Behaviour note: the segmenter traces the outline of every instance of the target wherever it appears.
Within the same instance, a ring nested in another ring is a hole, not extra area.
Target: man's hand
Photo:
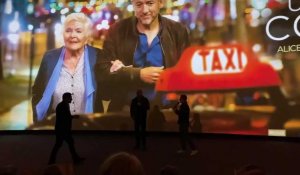
[[[150,67],[142,68],[140,72],[140,76],[141,80],[147,83],[151,83],[151,84],[156,82],[159,78],[160,74],[163,72],[163,68],[165,67],[161,66],[163,67]]]
[[[115,61],[111,61],[112,66],[110,68],[110,73],[116,72],[117,71],[123,67],[126,66],[119,60],[113,60]]]

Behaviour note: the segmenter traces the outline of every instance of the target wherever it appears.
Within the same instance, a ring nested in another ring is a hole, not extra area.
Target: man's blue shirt
[[[144,68],[142,67],[147,67],[151,66],[158,67],[164,66],[164,64],[162,50],[159,37],[157,36],[154,38],[150,46],[148,46],[147,37],[145,34],[139,34],[139,42],[135,51],[134,56],[134,67],[139,67]]]

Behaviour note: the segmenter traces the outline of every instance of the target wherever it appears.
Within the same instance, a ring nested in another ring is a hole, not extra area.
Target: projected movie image
[[[62,95],[66,92],[72,93],[72,101],[69,105],[71,114],[80,115],[79,119],[73,121],[73,130],[130,131],[134,129],[131,101],[140,91],[149,101],[149,109],[147,113],[146,126],[148,132],[178,132],[178,117],[174,111],[181,95],[185,93],[190,110],[190,131],[196,133],[212,133],[298,137],[300,130],[299,102],[300,92],[300,64],[299,55],[300,47],[297,41],[300,37],[298,12],[300,7],[300,3],[294,0],[183,0],[150,0],[146,2],[138,0],[115,0],[111,1],[101,0],[80,1],[58,0],[30,1],[5,0],[0,2],[1,27],[0,36],[1,41],[0,108],[0,130],[50,130],[54,128],[56,107],[62,100]]]

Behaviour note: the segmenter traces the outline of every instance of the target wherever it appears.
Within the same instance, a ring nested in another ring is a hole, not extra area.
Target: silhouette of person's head
[[[138,97],[144,96],[143,95],[143,91],[140,89],[138,89],[136,93]]]
[[[167,165],[160,170],[160,175],[179,175],[179,171],[177,167],[171,165]]]
[[[72,99],[72,94],[68,92],[64,93],[62,97],[64,102],[71,103]]]
[[[241,167],[236,170],[235,169],[235,174],[233,175],[266,175],[266,174],[265,170],[261,167],[260,167],[256,165],[248,164],[246,165],[245,165]]]
[[[144,175],[144,171],[141,163],[137,157],[135,155],[124,152],[121,152],[114,154],[107,158],[103,163],[100,168],[100,175]]]
[[[185,94],[181,94],[183,95],[180,95],[180,102],[183,103],[187,101],[187,96]]]

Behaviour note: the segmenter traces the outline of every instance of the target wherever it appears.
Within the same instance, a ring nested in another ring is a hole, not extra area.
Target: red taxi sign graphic
[[[200,91],[223,90],[230,90],[250,88],[255,88],[277,86],[281,83],[278,75],[272,67],[268,64],[259,62],[254,54],[240,45],[224,45],[220,46],[214,46],[208,47],[194,46],[186,49],[181,56],[181,57],[176,66],[166,69],[161,75],[156,84],[156,91]]]

